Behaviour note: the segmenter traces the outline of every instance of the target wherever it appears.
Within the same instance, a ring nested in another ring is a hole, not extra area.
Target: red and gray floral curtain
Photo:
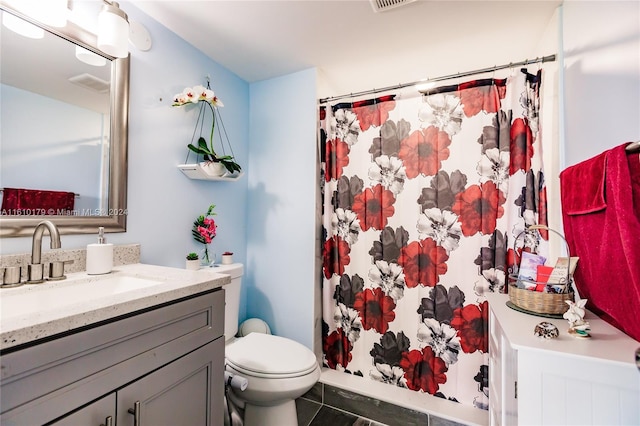
[[[546,224],[546,199],[541,157],[539,94],[541,74],[519,73],[508,78],[479,80],[433,89],[426,95],[407,98],[394,95],[358,102],[320,106],[323,183],[323,360],[326,367],[486,409],[488,401],[488,310],[484,292],[505,292],[508,273],[514,262],[513,239],[529,224]]]

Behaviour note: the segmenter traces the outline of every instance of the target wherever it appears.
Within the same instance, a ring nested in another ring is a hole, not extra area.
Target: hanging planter
[[[182,93],[175,95],[172,106],[179,107],[196,104],[200,106],[199,112],[191,141],[187,146],[188,150],[185,164],[178,166],[191,179],[206,179],[211,180],[224,178],[231,179],[238,179],[242,174],[242,168],[235,160],[234,154],[218,108],[224,106],[220,99],[216,96],[210,87],[209,80],[206,87],[201,86],[187,87]],[[206,116],[208,111],[212,113],[211,128],[208,142],[202,135]],[[215,129],[218,122],[222,130],[219,135],[221,153],[214,148]],[[191,152],[197,156],[196,160],[202,160],[191,164],[187,164]],[[195,138],[199,132],[199,138]]]

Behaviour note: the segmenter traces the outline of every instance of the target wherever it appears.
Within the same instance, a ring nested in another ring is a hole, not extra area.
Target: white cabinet
[[[191,297],[153,307],[109,321],[42,340],[4,352],[1,357],[0,422],[3,426],[53,424],[57,426],[98,425],[182,425],[222,425],[224,408],[224,290],[218,289]]]
[[[490,425],[640,425],[640,372],[635,363],[635,352],[640,343],[589,312],[585,318],[591,325],[592,339],[579,339],[567,334],[568,322],[563,319],[550,319],[518,312],[506,306],[509,296],[501,294],[489,294],[489,379]],[[545,320],[556,325],[560,331],[558,339],[544,340],[536,337],[533,332],[536,324]]]

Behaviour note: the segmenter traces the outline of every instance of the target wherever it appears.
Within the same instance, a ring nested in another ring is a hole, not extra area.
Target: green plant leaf
[[[232,173],[241,171],[241,167],[234,161],[233,157],[229,155],[224,155],[226,156],[220,156],[216,158],[216,161],[222,163],[225,168],[226,168],[228,172]]]
[[[212,150],[210,150],[207,144],[205,139],[202,137],[201,136],[198,140],[198,146],[202,149],[207,151],[208,152],[212,153]]]
[[[188,144],[188,149],[198,154],[204,155],[208,155],[210,154],[208,150],[197,147],[192,144]]]
[[[194,240],[203,244],[207,244],[206,243],[204,239],[200,233],[197,230],[193,229],[192,230],[192,234],[194,238]]]
[[[203,148],[200,146],[197,147],[192,144],[188,144],[187,146],[189,150],[193,151],[194,152],[199,155],[202,155],[205,161],[214,161],[215,155],[210,152],[206,146]]]

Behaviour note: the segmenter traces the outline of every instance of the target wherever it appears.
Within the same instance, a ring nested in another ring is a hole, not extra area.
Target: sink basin
[[[92,277],[69,281],[60,281],[32,286],[17,287],[10,292],[0,292],[0,312],[2,319],[35,314],[39,312],[64,309],[64,307],[93,301],[104,298],[116,296],[120,294],[143,289],[163,283],[162,279],[146,278],[119,274]]]

